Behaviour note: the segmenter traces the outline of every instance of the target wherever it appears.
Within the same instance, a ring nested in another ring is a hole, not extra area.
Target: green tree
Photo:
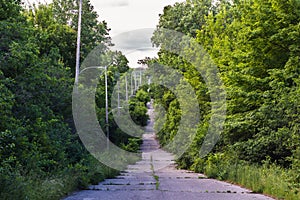
[[[41,5],[36,6],[34,11],[30,9],[26,14],[29,21],[34,26],[37,31],[35,32],[35,36],[38,40],[40,49],[40,54],[45,55],[50,54],[50,51],[55,48],[58,49],[60,55],[60,59],[64,64],[66,68],[74,68],[75,64],[76,40],[77,35],[75,30],[67,24],[62,24],[59,20],[55,18],[53,4],[48,5],[44,5],[40,4]]]
[[[53,15],[53,5],[39,5],[35,7],[35,11],[22,9],[19,1],[1,1],[0,10],[1,14],[0,27],[0,93],[0,116],[0,199],[23,199],[28,198],[33,199],[46,198],[53,198],[53,189],[58,199],[64,193],[79,186],[87,185],[90,180],[89,170],[97,172],[93,169],[97,163],[84,160],[92,160],[80,142],[78,136],[73,134],[71,107],[71,99],[73,80],[73,76],[70,69],[75,52],[74,46],[76,39],[76,32],[67,24],[61,24]],[[58,187],[56,183],[46,183],[49,177],[62,185]],[[43,186],[44,182],[47,186],[47,191]],[[96,176],[92,180],[100,180]],[[63,176],[66,180],[60,180]],[[75,178],[80,180],[74,182]]]
[[[299,73],[298,69],[299,41],[299,1],[284,2],[276,0],[263,1],[259,0],[243,1],[220,1],[214,6],[210,5],[208,1],[190,1],[166,7],[160,18],[158,28],[169,28],[196,37],[198,42],[205,48],[219,69],[221,78],[226,87],[227,97],[227,117],[222,139],[215,148],[214,152],[234,151],[239,158],[256,163],[260,163],[267,158],[284,166],[289,166],[293,152],[298,152],[296,146],[298,121],[295,114],[298,101],[296,95],[298,88]],[[209,93],[201,76],[192,66],[177,55],[161,50],[159,54],[159,58],[155,61],[172,67],[180,71],[196,91],[201,112],[202,121],[199,125],[198,133],[189,151],[179,161],[179,165],[189,167],[197,157],[208,123],[210,106]],[[177,118],[179,111],[173,95],[167,90],[163,88],[156,88],[156,103],[162,103],[164,109],[170,113],[159,137],[163,143],[171,137],[170,133],[176,129]],[[153,37],[154,44],[163,47],[165,41],[160,41],[160,33],[158,30]],[[198,18],[188,18],[197,12]],[[199,2],[206,5],[201,7]],[[193,24],[188,27],[184,24]],[[193,27],[197,27],[196,32]]]
[[[82,13],[82,23],[81,44],[82,42],[81,49],[81,61],[97,46],[102,43],[107,44],[105,45],[110,45],[110,38],[108,34],[109,30],[105,21],[99,22],[98,19],[98,14],[94,11],[94,7],[91,5],[90,0],[83,0]],[[63,0],[54,0],[53,3],[54,16],[58,23],[65,25],[69,25],[73,30],[77,32],[78,22],[78,1],[70,0],[65,1]]]

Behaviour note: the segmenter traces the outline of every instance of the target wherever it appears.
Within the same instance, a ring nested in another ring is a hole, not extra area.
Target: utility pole
[[[151,78],[151,76],[147,76],[148,78],[148,87],[147,91],[149,94],[150,90]]]
[[[142,70],[140,68],[140,87],[142,84]]]
[[[108,74],[107,69],[108,71],[108,66],[93,66],[86,68],[81,71],[80,73],[84,72],[86,70],[94,68],[95,69],[104,69],[105,71],[105,115],[106,113],[105,121],[106,125],[105,123],[106,128],[107,138],[107,148],[109,151],[109,141],[110,143],[109,136],[109,120],[108,103]]]
[[[134,72],[131,72],[131,77],[130,75],[131,79],[131,96],[133,96],[133,80],[132,73]]]
[[[134,91],[138,90],[137,89],[137,82],[136,71],[134,71]]]
[[[118,80],[117,84],[118,90],[118,106],[117,104],[118,108],[118,116],[120,116],[120,84]]]
[[[106,104],[105,108],[106,114],[106,124],[107,140],[107,150],[109,150],[109,141],[110,143],[109,136],[109,126],[108,111],[108,88],[107,73],[107,66],[105,66],[105,98]]]
[[[126,102],[128,102],[128,87],[127,74],[125,76],[125,82],[126,92],[125,96],[126,94]]]
[[[76,56],[76,60],[75,77],[75,84],[77,88],[78,85],[80,63],[80,48],[81,32],[81,24],[82,18],[81,20],[82,16],[82,0],[79,0],[79,4],[78,19],[78,23],[77,40],[77,45]]]

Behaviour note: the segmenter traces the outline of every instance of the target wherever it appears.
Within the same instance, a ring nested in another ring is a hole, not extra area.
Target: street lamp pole
[[[104,66],[90,66],[92,67],[88,67],[84,69],[80,72],[78,73],[81,73],[86,70],[91,69],[104,69],[105,71],[105,109],[106,117],[105,121],[106,125],[107,139],[107,148],[109,151],[109,141],[110,143],[109,136],[109,120],[108,115],[109,117],[108,106],[108,84],[107,71],[108,67],[106,66],[102,67]]]
[[[140,68],[140,87],[142,84],[142,70]]]
[[[131,92],[131,97],[133,94],[133,86],[134,88],[133,83],[133,78],[132,73],[134,72],[131,72],[131,77],[130,75],[131,81],[131,88],[130,86]]]
[[[136,71],[134,71],[134,91],[138,90],[137,89],[137,80]]]
[[[120,84],[118,80],[117,84],[118,88],[118,100],[117,104],[118,108],[118,116],[120,116],[120,108],[119,110],[120,106]]]
[[[78,22],[77,39],[77,45],[76,56],[76,60],[75,77],[75,85],[78,86],[79,72],[80,74],[79,70],[80,66],[80,47],[81,33],[81,29],[82,13],[82,0],[79,0],[79,7],[78,18]]]
[[[108,111],[108,88],[107,73],[107,66],[104,67],[105,71],[105,98],[106,104],[105,108],[106,116],[106,124],[107,140],[107,150],[109,150],[109,141],[110,143],[109,136],[109,126]]]
[[[128,102],[128,86],[127,73],[125,76],[125,80],[126,94],[126,102]]]

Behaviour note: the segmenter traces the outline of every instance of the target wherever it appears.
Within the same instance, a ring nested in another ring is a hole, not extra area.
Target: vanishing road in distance
[[[155,135],[153,129],[153,109],[152,106],[148,111],[151,119],[146,129],[143,139],[143,143],[141,147],[142,155],[142,160],[133,165],[128,166],[127,170],[122,173],[114,179],[107,179],[97,185],[90,186],[88,190],[76,192],[64,200],[143,200],[147,199],[160,200],[246,200],[272,200],[272,198],[259,194],[255,194],[248,190],[235,185],[220,181],[206,178],[204,175],[195,173],[189,171],[176,169],[173,155],[160,149],[158,143],[155,139]],[[162,167],[168,164],[168,166],[163,168]]]

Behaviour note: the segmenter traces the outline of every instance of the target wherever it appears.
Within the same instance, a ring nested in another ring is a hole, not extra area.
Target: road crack
[[[156,182],[155,186],[156,184],[156,190],[159,190],[160,183],[159,180],[159,176],[155,174],[155,172],[153,162],[153,158],[151,154],[150,161],[151,161],[150,164],[150,168],[152,172],[152,175]]]

